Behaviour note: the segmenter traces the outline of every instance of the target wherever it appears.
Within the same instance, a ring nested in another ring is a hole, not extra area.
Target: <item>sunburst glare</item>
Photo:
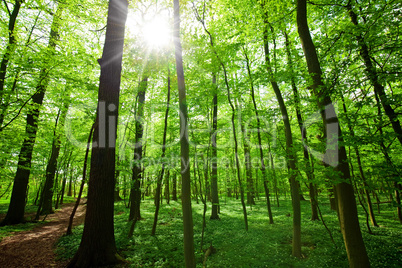
[[[127,23],[127,27],[130,34],[131,35],[144,41],[148,48],[152,49],[155,48],[160,49],[168,46],[172,38],[172,31],[169,22],[168,16],[164,14],[149,14],[151,13],[142,14],[139,12],[129,12]]]
[[[146,22],[146,23],[143,28],[142,33],[143,31],[144,38],[147,44],[152,47],[157,47],[159,48],[167,46],[170,40],[171,36],[171,31],[169,26],[167,20],[166,20],[162,18],[155,18],[150,21]]]

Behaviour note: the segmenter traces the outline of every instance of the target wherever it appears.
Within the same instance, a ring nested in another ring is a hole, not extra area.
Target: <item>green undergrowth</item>
[[[303,259],[297,259],[291,256],[292,224],[292,212],[290,200],[281,200],[279,207],[273,205],[274,224],[269,224],[265,200],[257,200],[255,206],[247,207],[249,226],[249,231],[245,231],[242,211],[239,199],[221,199],[220,220],[209,220],[210,209],[207,213],[207,225],[205,231],[203,249],[208,248],[211,244],[217,251],[207,258],[207,267],[334,267],[348,267],[347,257],[335,212],[330,210],[329,203],[321,203],[320,207],[325,221],[333,237],[333,241],[321,221],[310,221],[310,203],[302,200],[302,247]],[[183,248],[183,232],[180,202],[172,202],[168,206],[165,202],[160,210],[156,236],[150,236],[153,221],[154,205],[152,200],[146,200],[142,202],[141,213],[143,220],[137,222],[133,238],[127,238],[127,232],[129,228],[127,221],[129,211],[125,207],[123,201],[115,204],[115,231],[116,243],[120,254],[131,263],[130,267],[184,267]],[[392,208],[384,205],[381,213],[377,217],[380,228],[372,227],[373,235],[368,234],[364,216],[361,217],[361,226],[372,267],[399,267],[402,259],[402,232]],[[203,206],[193,201],[194,239],[197,263],[197,267],[202,267],[204,252],[201,248],[202,214]],[[71,258],[78,247],[83,227],[75,227],[73,236],[61,238],[58,244],[57,252],[59,257],[63,259]]]

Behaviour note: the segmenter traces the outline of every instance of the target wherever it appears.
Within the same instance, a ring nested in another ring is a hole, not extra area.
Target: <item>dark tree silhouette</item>
[[[84,229],[80,246],[74,257],[68,265],[68,267],[89,267],[106,265],[110,265],[122,262],[122,258],[118,255],[115,243],[114,230],[114,199],[115,177],[115,151],[117,120],[119,103],[120,82],[122,58],[124,41],[125,26],[128,10],[128,2],[125,0],[110,0],[109,3],[105,43],[102,58],[98,60],[101,67],[100,80],[98,98],[98,107],[94,130],[93,139],[90,175],[88,185],[88,198]]]

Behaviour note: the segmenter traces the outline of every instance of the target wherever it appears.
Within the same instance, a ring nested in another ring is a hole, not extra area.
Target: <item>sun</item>
[[[165,47],[169,44],[171,37],[171,30],[168,23],[166,19],[159,17],[146,22],[145,23],[142,29],[142,33],[145,41],[147,45],[153,48],[160,48]]]
[[[133,11],[129,12],[126,25],[130,36],[131,36],[138,40],[142,40],[148,48],[153,49],[159,49],[166,48],[172,40],[172,27],[170,26],[168,14],[164,14],[164,12],[153,13],[148,10],[148,12],[144,13],[137,11]]]

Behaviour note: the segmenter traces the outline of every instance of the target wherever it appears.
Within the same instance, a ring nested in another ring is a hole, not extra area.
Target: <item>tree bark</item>
[[[252,176],[251,158],[250,153],[250,136],[249,132],[245,129],[243,121],[242,123],[242,119],[241,115],[239,117],[239,123],[240,123],[243,135],[244,135],[243,140],[243,145],[245,165],[246,181],[247,193],[246,191],[247,200],[247,204],[250,205],[255,205],[254,194],[254,188]],[[239,115],[241,113],[241,108],[238,106]]]
[[[331,163],[337,173],[339,172],[342,182],[335,183],[338,211],[338,216],[348,257],[350,267],[370,267],[368,256],[363,240],[358,219],[356,202],[353,187],[350,181],[350,173],[346,151],[344,145],[337,115],[328,92],[322,80],[322,73],[315,46],[311,38],[310,32],[307,21],[307,11],[306,0],[297,0],[297,19],[298,31],[301,42],[303,48],[308,69],[313,81],[312,90],[316,98],[321,114],[325,132],[324,133],[330,148],[328,148],[324,158],[325,163]],[[340,144],[333,144],[336,138]]]
[[[134,163],[132,179],[132,186],[130,196],[131,201],[129,221],[135,220],[133,219],[140,220],[141,218],[140,208],[141,198],[141,182],[143,171],[144,173],[141,163],[143,152],[143,143],[142,139],[143,135],[143,121],[144,111],[145,95],[147,87],[148,77],[145,75],[139,85],[138,100],[138,105],[136,111],[136,117],[135,124],[136,128],[135,133]]]
[[[36,87],[36,91],[32,97],[32,106],[27,113],[26,120],[26,124],[25,137],[19,154],[19,158],[9,207],[7,214],[1,225],[16,224],[24,221],[25,202],[27,195],[28,186],[31,166],[33,148],[35,143],[38,126],[40,111],[49,81],[47,66],[50,62],[50,58],[55,54],[56,43],[58,39],[58,35],[63,8],[62,4],[60,4],[53,18],[53,21],[51,26],[49,42],[47,48],[49,58],[46,59],[45,67],[40,70],[39,78],[39,82]]]
[[[236,132],[235,121],[235,108],[233,104],[231,99],[230,88],[227,76],[227,72],[224,64],[215,50],[214,45],[213,39],[211,34],[206,27],[205,22],[197,12],[196,16],[198,21],[203,25],[204,31],[208,34],[211,48],[216,57],[224,72],[225,84],[226,85],[228,101],[232,111],[231,121],[234,140],[234,146],[236,166],[237,176],[240,190],[240,194],[243,211],[246,232],[248,229],[248,223],[246,207],[244,199],[244,190],[242,184],[239,158],[238,153],[238,144]]]
[[[287,35],[286,30],[284,33],[286,42],[285,42],[288,61],[288,67],[291,74],[291,84],[294,96],[295,108],[299,127],[301,134],[301,138],[303,145],[305,144],[307,137],[307,131],[303,125],[303,120],[301,111],[300,96],[297,89],[293,71],[293,63],[290,50],[290,42]],[[311,220],[313,221],[319,219],[317,205],[318,207],[316,186],[313,182],[314,174],[312,168],[310,164],[310,160],[309,153],[305,145],[303,148],[303,153],[305,165],[305,172],[307,176],[309,183],[309,192],[311,207]]]
[[[159,178],[158,178],[156,191],[155,196],[155,206],[156,204],[155,210],[153,226],[151,231],[151,235],[154,236],[155,235],[157,223],[160,204],[161,188],[161,184],[164,176],[165,170],[165,164],[163,160],[161,173]],[[169,109],[170,101],[170,77],[169,66],[168,68],[168,73],[169,71],[168,80],[168,91],[167,95],[166,108],[164,122],[164,128],[162,146],[162,152],[161,159],[165,159],[166,147],[166,141],[168,122]]]
[[[0,113],[1,111],[0,118],[0,128],[3,124],[4,118],[5,106],[8,104],[4,102],[4,89],[6,77],[7,72],[8,64],[12,55],[15,50],[15,48],[17,41],[15,37],[15,26],[18,15],[22,4],[25,0],[16,0],[14,6],[13,11],[9,14],[10,16],[8,27],[8,43],[4,52],[2,60],[0,64]]]
[[[379,80],[379,76],[370,56],[369,49],[362,35],[360,34],[355,36],[360,47],[360,54],[363,60],[365,66],[365,70],[367,74],[369,79],[373,86],[375,92],[378,96],[380,100],[382,106],[391,123],[393,129],[396,134],[399,141],[402,146],[402,128],[399,120],[398,119],[398,114],[394,110],[390,104],[390,101],[386,95],[384,87]],[[358,27],[358,19],[356,14],[353,10],[351,5],[351,1],[349,1],[346,7],[349,13],[349,15],[353,24]]]
[[[123,261],[117,252],[114,234],[114,203],[116,134],[119,103],[120,82],[125,26],[128,10],[128,2],[124,0],[110,0],[108,10],[106,37],[102,57],[98,60],[101,67],[101,71],[98,98],[98,106],[93,137],[90,175],[88,186],[88,198],[84,229],[80,246],[74,257],[66,267],[87,267],[112,265]]]
[[[42,206],[40,214],[43,215],[48,214],[53,212],[52,204],[54,181],[56,170],[57,172],[58,159],[61,146],[60,135],[60,129],[63,128],[65,119],[66,117],[69,104],[69,100],[65,104],[58,120],[60,122],[59,126],[55,125],[54,136],[52,146],[52,150],[50,158],[47,165],[46,172],[46,179],[43,191],[42,198]]]
[[[166,174],[165,181],[165,185],[164,194],[166,201],[169,206],[170,202],[170,173],[169,169],[167,169]]]
[[[88,138],[87,147],[84,159],[83,171],[83,175],[81,184],[76,202],[72,212],[69,219],[69,223],[67,228],[66,235],[71,235],[72,233],[72,227],[75,214],[80,202],[82,194],[86,180],[87,162],[89,154],[90,148],[90,144],[94,129],[95,125],[92,125]]]
[[[358,165],[359,172],[364,186],[364,191],[366,198],[370,220],[373,226],[378,227],[378,225],[376,221],[373,207],[369,191],[369,185],[368,185],[366,177],[363,170],[360,153],[359,147],[356,145],[354,145],[355,152]],[[354,129],[353,128],[349,120],[348,121],[348,126],[350,134],[352,138],[355,137]],[[343,96],[342,97],[343,105],[343,109],[346,116],[347,116],[347,109]]]
[[[189,152],[188,127],[188,119],[186,97],[186,92],[184,76],[182,53],[182,48],[180,38],[180,5],[179,0],[174,0],[174,23],[173,36],[175,49],[175,53],[179,98],[180,120],[180,134],[181,156],[181,166],[182,188],[181,201],[182,199],[183,224],[184,246],[184,256],[186,268],[191,268],[196,267],[194,251],[193,228],[193,223],[191,201],[190,165]]]
[[[217,162],[217,145],[216,141],[217,135],[217,125],[218,117],[217,119],[218,109],[218,100],[217,93],[216,76],[217,75],[213,74],[213,78],[212,80],[214,88],[213,103],[213,111],[212,126],[211,141],[212,145],[211,152],[212,159],[211,160],[212,165],[211,176],[211,192],[212,204],[211,215],[210,219],[212,220],[219,219],[219,213],[218,215],[219,207],[218,181],[217,173],[218,169]],[[208,191],[208,186],[206,183],[206,191]],[[208,196],[208,192],[206,192],[206,199]],[[206,172],[209,170],[207,166]]]
[[[172,199],[173,201],[177,201],[177,174],[175,173],[173,174],[172,185]]]
[[[257,131],[258,143],[260,158],[260,169],[262,173],[264,190],[266,198],[267,208],[269,219],[269,223],[272,224],[274,223],[273,218],[271,206],[269,189],[268,184],[268,178],[266,168],[264,161],[264,155],[260,130],[261,130],[261,124],[259,115],[255,99],[254,81],[251,73],[250,62],[246,51],[244,51],[250,83],[250,93],[257,122]],[[274,174],[274,178],[276,181],[275,174],[275,173]]]
[[[293,146],[293,140],[289,117],[286,106],[283,99],[282,94],[278,85],[274,78],[274,77],[269,56],[268,35],[268,14],[264,12],[264,31],[263,35],[265,58],[267,70],[270,82],[276,96],[280,109],[285,129],[286,145],[286,151],[289,174],[289,179],[292,199],[293,217],[293,228],[292,251],[292,255],[298,258],[301,258],[301,219],[300,196],[300,190],[299,183],[296,179],[298,171],[296,163],[296,155]]]
[[[392,169],[394,174],[391,175],[394,175],[392,176],[397,178],[401,177],[401,175],[398,171],[398,170],[393,163],[391,157],[388,153],[388,150],[384,143],[383,138],[382,138],[384,134],[383,132],[382,125],[382,114],[380,100],[378,94],[375,93],[375,98],[377,106],[378,117],[379,117],[381,121],[378,125],[378,131],[379,129],[381,139],[379,140],[379,144],[382,152],[386,161]],[[399,221],[402,225],[402,208],[401,203],[400,192],[402,189],[401,184],[399,184],[397,180],[394,180],[393,185],[394,183],[394,192],[396,200],[395,200],[397,204],[397,213]],[[392,194],[390,194],[390,200],[392,203],[393,197],[392,199]],[[387,180],[388,187],[391,187],[390,186]]]
[[[231,120],[233,137],[234,141],[235,162],[236,164],[236,171],[240,193],[240,197],[243,211],[243,214],[245,226],[245,230],[248,231],[248,222],[246,206],[244,198],[244,190],[240,173],[241,171],[239,158],[238,153],[238,144],[235,123],[235,108],[233,104],[231,99],[230,88],[227,76],[227,74],[225,66],[218,56],[217,56],[220,63],[224,71],[225,83],[227,90],[227,95],[228,101],[232,111]]]

